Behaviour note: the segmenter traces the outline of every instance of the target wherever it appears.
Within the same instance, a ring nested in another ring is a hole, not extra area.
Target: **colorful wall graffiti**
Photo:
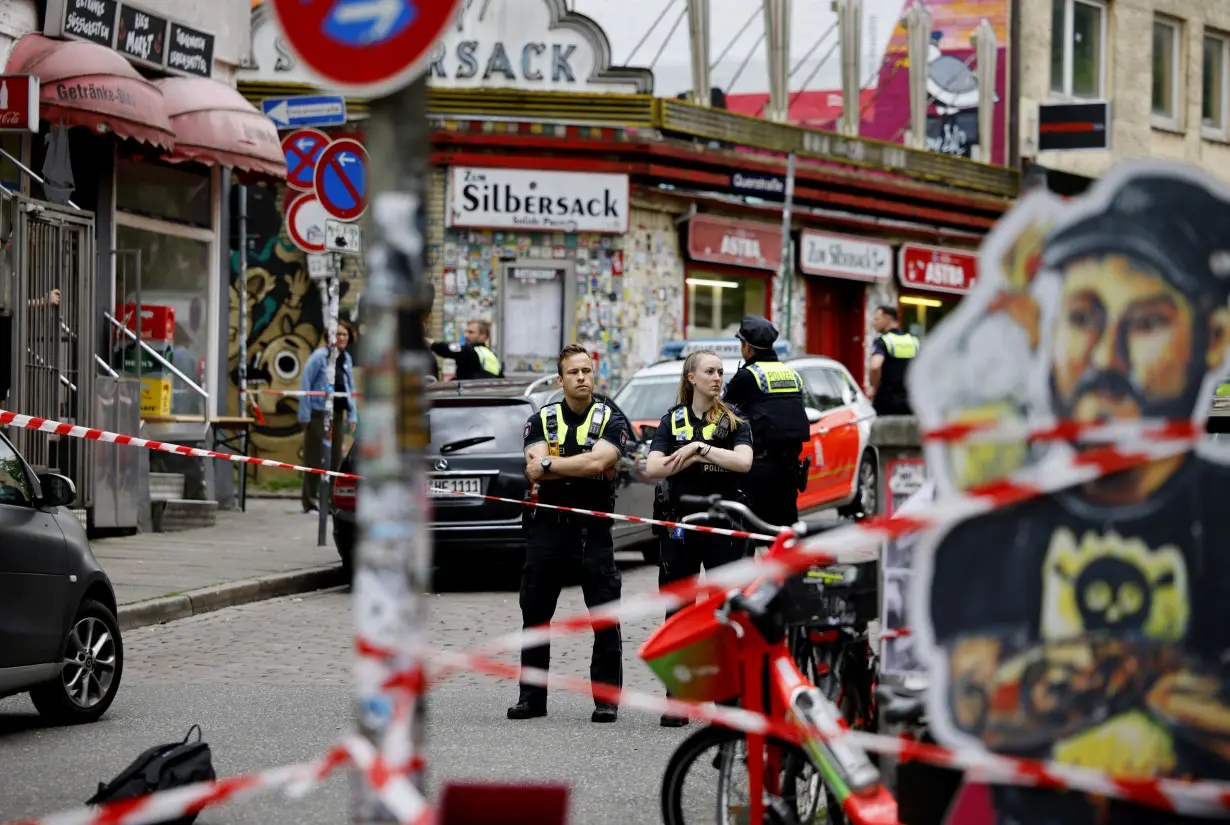
[[[298,390],[305,361],[322,340],[324,325],[323,301],[319,285],[308,278],[304,253],[293,245],[286,233],[284,217],[286,194],[283,187],[274,188],[248,187],[248,224],[249,250],[246,277],[240,278],[238,249],[231,251],[231,271],[229,335],[229,413],[238,414],[239,302],[242,291],[248,304],[247,369],[249,386],[277,390]],[[297,399],[268,395],[259,397],[258,405],[265,422],[253,426],[251,455],[289,462],[300,462],[302,455],[302,434],[296,423]],[[354,318],[362,274],[358,259],[348,259],[343,269],[340,288],[340,317]]]

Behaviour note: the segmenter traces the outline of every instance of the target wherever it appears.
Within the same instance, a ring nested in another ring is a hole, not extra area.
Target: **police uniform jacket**
[[[503,365],[493,351],[485,345],[472,345],[464,343],[449,343],[436,341],[430,346],[434,354],[441,357],[455,360],[457,365],[456,378],[462,380],[500,378],[504,375]]]
[[[796,458],[801,445],[810,439],[810,428],[804,404],[804,382],[797,372],[781,362],[775,352],[767,350],[742,366],[729,381],[724,393],[724,401],[744,412],[749,420],[757,456],[769,454],[787,456],[792,460]]]
[[[717,423],[710,423],[707,418],[698,419],[687,405],[677,405],[663,416],[650,446],[650,451],[670,455],[694,441],[699,441],[723,449],[733,449],[740,445],[752,445],[752,431],[748,421],[741,419],[737,424],[725,413]],[[678,514],[685,514],[699,508],[680,508],[679,497],[686,495],[706,496],[720,493],[724,499],[739,499],[742,475],[715,465],[697,463],[667,479],[672,509]]]
[[[562,401],[546,405],[528,419],[524,431],[524,448],[546,441],[550,457],[568,457],[590,452],[599,440],[605,440],[622,453],[630,436],[630,428],[625,418],[609,401],[597,396],[583,415],[576,414]],[[539,482],[538,497],[542,503],[610,511],[616,501],[614,474],[599,474],[589,478],[569,478]]]
[[[921,347],[918,337],[896,328],[884,334],[873,343],[872,355],[882,355],[884,360],[881,370],[881,376],[876,400],[885,404],[896,405],[908,410],[908,394],[906,382],[906,374],[909,363],[914,359]]]

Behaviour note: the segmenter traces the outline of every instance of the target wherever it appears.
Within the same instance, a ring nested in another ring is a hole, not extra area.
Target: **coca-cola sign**
[[[24,74],[0,74],[0,132],[17,132],[26,131],[37,133],[39,129],[39,102],[40,86],[38,77]]]
[[[961,294],[967,293],[977,280],[978,262],[976,254],[947,248],[910,244],[905,244],[900,248],[899,275],[902,286],[920,290]]]

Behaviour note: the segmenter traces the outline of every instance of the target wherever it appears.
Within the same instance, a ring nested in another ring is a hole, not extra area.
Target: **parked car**
[[[812,435],[800,458],[812,458],[807,489],[799,495],[799,511],[836,508],[843,517],[876,513],[877,461],[869,440],[875,410],[844,365],[828,357],[811,355],[790,356],[788,345],[778,342],[777,350],[782,360],[799,372],[805,383],[805,402]],[[738,339],[670,341],[662,348],[664,359],[635,373],[613,397],[630,419],[635,433],[643,443],[651,440],[663,414],[675,404],[685,356],[699,349],[712,349],[722,357],[727,382],[741,365]]]
[[[109,709],[119,691],[123,669],[123,647],[113,586],[93,555],[84,527],[69,507],[77,497],[72,480],[54,473],[36,474],[6,437],[0,433],[0,697],[28,692],[38,712],[56,723],[95,722]]]
[[[524,557],[523,506],[462,496],[455,493],[476,493],[521,501],[529,486],[524,474],[523,428],[527,418],[555,399],[556,393],[523,381],[442,381],[428,386],[430,440],[427,471],[433,505],[432,530],[435,566],[448,567],[471,564],[479,560],[520,564]],[[358,482],[336,479],[332,501],[333,535],[344,566],[351,567],[357,535],[355,513]],[[616,512],[648,515],[652,508],[652,487],[632,481],[626,470],[620,474]],[[634,549],[652,537],[639,525],[615,522],[613,533],[616,549]],[[353,447],[339,468],[344,472],[354,472]],[[642,548],[652,555],[653,545]]]

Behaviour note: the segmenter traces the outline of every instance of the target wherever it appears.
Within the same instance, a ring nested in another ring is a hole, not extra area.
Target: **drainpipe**
[[[1008,121],[1006,125],[1007,152],[1004,164],[1010,168],[1019,168],[1021,164],[1020,149],[1020,79],[1021,66],[1020,49],[1021,8],[1022,0],[1010,0],[1009,31],[1008,80],[1006,86]]]
[[[842,64],[842,88],[843,114],[839,122],[839,132],[856,138],[860,133],[861,47],[862,0],[835,0],[834,8],[838,15],[838,26]]]
[[[974,159],[988,164],[992,162],[994,136],[998,42],[993,26],[984,18],[970,39],[976,51],[977,73],[979,88],[978,119],[979,131],[978,156]]]
[[[689,24],[689,35],[692,77],[692,102],[700,106],[710,106],[711,102],[709,0],[687,0],[687,9]]]
[[[765,113],[767,119],[777,122],[789,122],[789,73],[790,51],[789,26],[791,13],[790,0],[764,0],[762,5],[765,17],[766,51],[768,57],[769,101]]]
[[[909,79],[910,95],[910,127],[906,134],[905,145],[917,148],[925,148],[926,124],[928,105],[928,96],[926,87],[929,47],[932,19],[929,11],[923,2],[916,2],[907,14]]]

